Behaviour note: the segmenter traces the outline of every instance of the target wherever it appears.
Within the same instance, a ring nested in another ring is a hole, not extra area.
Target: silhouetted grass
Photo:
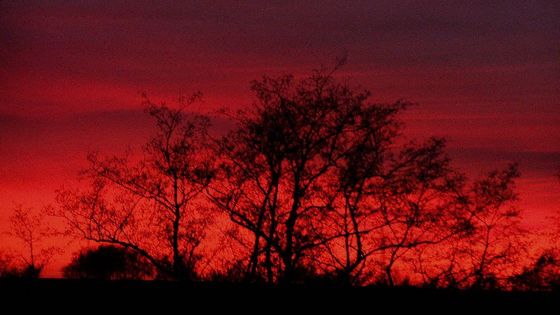
[[[472,311],[494,309],[529,309],[534,311],[540,309],[557,309],[560,304],[560,292],[517,292],[470,290],[436,289],[409,287],[343,287],[319,285],[305,285],[275,286],[255,284],[241,284],[210,282],[189,283],[166,281],[111,281],[48,279],[29,280],[17,279],[0,279],[1,297],[4,305],[14,303],[23,309],[34,308],[58,310],[70,307],[77,311],[88,311],[88,308],[115,310],[120,309],[141,309],[145,307],[156,307],[179,309],[181,314],[203,314],[212,310],[225,309],[236,313],[255,312],[262,314],[270,314],[282,310],[293,312],[313,312],[339,310],[346,312],[359,310],[360,314],[382,314],[393,313],[380,310],[407,311],[439,311],[457,313],[467,310]]]

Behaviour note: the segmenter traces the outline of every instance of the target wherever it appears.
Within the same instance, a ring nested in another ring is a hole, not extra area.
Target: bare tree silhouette
[[[444,140],[434,138],[423,144],[410,143],[399,150],[393,149],[400,133],[400,123],[396,116],[409,105],[401,101],[391,104],[375,104],[368,102],[369,92],[355,90],[334,80],[332,71],[322,71],[298,82],[290,76],[275,79],[266,77],[252,83],[259,102],[254,111],[243,111],[232,115],[239,127],[219,142],[220,156],[224,157],[220,180],[209,187],[210,195],[216,205],[227,213],[233,221],[251,234],[253,239],[247,265],[247,277],[251,279],[264,275],[268,282],[280,281],[291,282],[310,273],[315,275],[320,269],[334,271],[339,281],[354,282],[363,270],[367,257],[380,252],[390,252],[385,268],[388,283],[393,284],[392,267],[402,255],[413,247],[439,243],[460,232],[459,226],[465,218],[456,204],[455,194],[463,178],[449,167],[449,161],[444,152]]]
[[[417,267],[425,282],[445,286],[486,288],[494,288],[507,282],[507,278],[514,270],[524,249],[523,236],[524,232],[519,225],[520,217],[520,211],[514,206],[517,199],[514,184],[519,174],[517,165],[513,164],[502,170],[490,172],[487,177],[475,181],[472,185],[457,192],[458,200],[468,215],[468,220],[464,220],[463,232],[439,247],[421,252]]]
[[[353,272],[362,268],[369,257],[376,254],[384,254],[387,260],[378,262],[384,266],[385,280],[390,285],[394,285],[393,270],[395,263],[412,249],[418,247],[438,244],[459,233],[458,225],[462,218],[452,194],[462,182],[462,176],[451,169],[449,165],[449,160],[444,153],[444,140],[434,138],[421,145],[412,143],[404,146],[398,153],[393,148],[397,133],[393,136],[386,138],[384,143],[376,144],[377,148],[372,148],[350,157],[349,163],[342,168],[343,177],[338,180],[341,185],[342,198],[338,218],[333,221],[335,225],[341,225],[344,232],[344,237],[326,244],[329,253],[337,267],[337,273],[348,277]],[[356,172],[365,168],[371,173],[355,176]],[[376,153],[368,159],[367,155],[374,152],[385,152],[382,154]],[[347,179],[358,180],[356,186]],[[357,139],[367,139],[361,136]]]
[[[44,215],[34,212],[32,208],[28,208],[18,204],[10,217],[11,227],[11,235],[20,240],[25,246],[26,253],[19,255],[25,264],[19,273],[21,277],[32,278],[38,278],[45,266],[56,253],[57,248],[46,244],[46,238],[49,237],[48,228],[44,220]]]
[[[483,287],[492,285],[488,282],[494,280],[500,268],[516,259],[516,252],[520,250],[518,237],[522,231],[519,227],[519,210],[512,205],[513,201],[517,200],[517,195],[514,190],[514,179],[520,176],[516,165],[511,165],[507,169],[490,173],[488,177],[477,182],[473,185],[470,209],[476,233],[468,238],[469,246],[468,254],[473,266],[473,274],[475,279],[474,286]]]
[[[68,225],[68,232],[88,240],[120,246],[133,251],[150,261],[161,274],[174,279],[191,280],[196,277],[196,263],[201,258],[197,250],[205,236],[205,229],[212,217],[204,203],[202,193],[213,178],[211,159],[206,146],[206,140],[209,121],[205,116],[184,113],[185,108],[196,100],[196,95],[179,109],[172,109],[164,104],[156,105],[146,99],[147,112],[156,121],[157,133],[144,148],[143,155],[136,159],[130,154],[124,157],[100,158],[98,154],[89,154],[90,167],[82,173],[92,186],[90,191],[60,190],[57,197],[59,207],[55,214],[64,219]]]
[[[208,138],[209,119],[146,101],[148,112],[156,121],[157,133],[147,144],[141,156],[129,154],[123,157],[100,158],[98,154],[89,155],[90,167],[82,173],[90,185],[90,190],[61,190],[57,197],[59,207],[52,212],[67,222],[68,233],[93,241],[118,247],[98,248],[116,251],[150,262],[161,278],[192,280],[200,277],[199,261],[210,254],[199,250],[217,209],[229,218],[228,226],[223,228],[230,244],[239,244],[243,250],[233,250],[235,257],[221,260],[223,269],[206,273],[218,281],[261,281],[284,284],[326,280],[346,285],[380,282],[390,286],[402,284],[414,277],[423,285],[489,288],[505,284],[523,248],[514,182],[519,175],[515,164],[470,184],[465,175],[453,168],[445,150],[445,140],[433,137],[422,142],[405,141],[400,115],[410,104],[403,101],[388,104],[370,103],[370,93],[335,80],[334,72],[343,64],[342,60],[332,69],[320,69],[301,81],[287,75],[277,78],[266,77],[251,83],[258,102],[251,109],[225,114],[237,124],[228,134],[213,140]],[[105,272],[100,278],[115,277]]]
[[[365,103],[368,92],[355,92],[347,86],[334,82],[331,72],[319,71],[307,79],[297,82],[290,76],[274,79],[266,77],[251,86],[259,101],[253,112],[239,112],[234,116],[240,127],[228,135],[219,143],[221,155],[225,158],[222,169],[222,181],[211,187],[211,196],[215,203],[228,214],[232,220],[253,234],[253,245],[247,269],[248,276],[253,277],[259,269],[264,270],[268,281],[292,282],[297,279],[299,273],[308,273],[311,264],[302,263],[307,259],[311,259],[312,250],[341,235],[326,235],[318,233],[313,225],[327,212],[332,210],[332,197],[327,185],[336,172],[336,167],[350,150],[352,133],[355,128],[360,128],[357,115],[363,110],[370,110],[372,114],[389,116],[403,104],[372,107]]]

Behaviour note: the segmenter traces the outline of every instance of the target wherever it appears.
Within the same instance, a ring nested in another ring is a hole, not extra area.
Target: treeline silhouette
[[[250,109],[234,112],[225,110],[221,113],[236,124],[225,136],[211,132],[211,119],[188,111],[196,96],[177,109],[145,100],[147,112],[155,121],[157,132],[147,143],[141,154],[109,157],[94,153],[88,155],[89,167],[80,174],[90,189],[64,189],[57,192],[56,205],[49,208],[49,215],[62,220],[66,228],[62,233],[103,245],[80,252],[64,270],[65,277],[87,279],[154,279],[281,284],[316,283],[343,285],[415,285],[433,287],[540,290],[550,290],[560,283],[557,254],[551,249],[534,262],[528,262],[527,238],[519,225],[521,212],[516,208],[515,180],[520,175],[515,163],[491,172],[484,178],[470,180],[453,166],[445,151],[445,139],[435,138],[412,142],[404,137],[401,115],[411,104],[404,101],[387,104],[371,103],[369,93],[334,80],[333,71],[321,70],[302,80],[287,76],[257,80],[251,86],[257,101]],[[36,266],[32,248],[30,266]],[[33,237],[26,236],[27,243],[33,243]]]

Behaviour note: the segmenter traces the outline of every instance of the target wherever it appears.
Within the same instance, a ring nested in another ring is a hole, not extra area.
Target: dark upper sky
[[[0,207],[7,208],[14,202],[38,203],[51,200],[53,190],[75,176],[89,149],[118,150],[121,146],[141,143],[148,132],[145,119],[140,112],[140,92],[145,91],[155,100],[171,100],[199,89],[206,95],[200,110],[211,110],[221,106],[241,107],[250,105],[249,81],[265,74],[295,73],[303,74],[344,54],[348,55],[348,64],[339,75],[373,91],[373,100],[388,101],[403,98],[420,103],[406,115],[409,136],[443,135],[450,139],[450,151],[461,168],[475,175],[510,161],[519,161],[524,176],[520,182],[522,204],[536,223],[560,207],[560,185],[553,176],[560,163],[560,1],[324,1],[120,1],[1,1],[0,9]],[[7,212],[0,209],[0,218]]]

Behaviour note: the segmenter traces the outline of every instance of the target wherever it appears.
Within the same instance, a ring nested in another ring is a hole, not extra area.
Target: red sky
[[[348,54],[348,64],[339,74],[341,78],[370,89],[375,101],[392,101],[402,98],[419,103],[405,115],[409,137],[446,136],[457,166],[474,176],[511,161],[518,161],[523,175],[519,182],[520,203],[526,214],[526,224],[538,228],[544,227],[546,217],[560,210],[560,182],[553,176],[560,166],[560,3],[556,1],[274,1],[165,1],[155,4],[150,1],[1,1],[0,11],[0,230],[5,231],[7,218],[14,202],[36,207],[52,201],[55,189],[74,180],[89,150],[116,152],[127,146],[141,144],[150,133],[149,122],[142,113],[140,93],[147,92],[153,100],[172,100],[199,90],[206,96],[199,110],[210,111],[223,106],[237,108],[251,105],[249,81],[265,74],[305,74],[343,54]]]

